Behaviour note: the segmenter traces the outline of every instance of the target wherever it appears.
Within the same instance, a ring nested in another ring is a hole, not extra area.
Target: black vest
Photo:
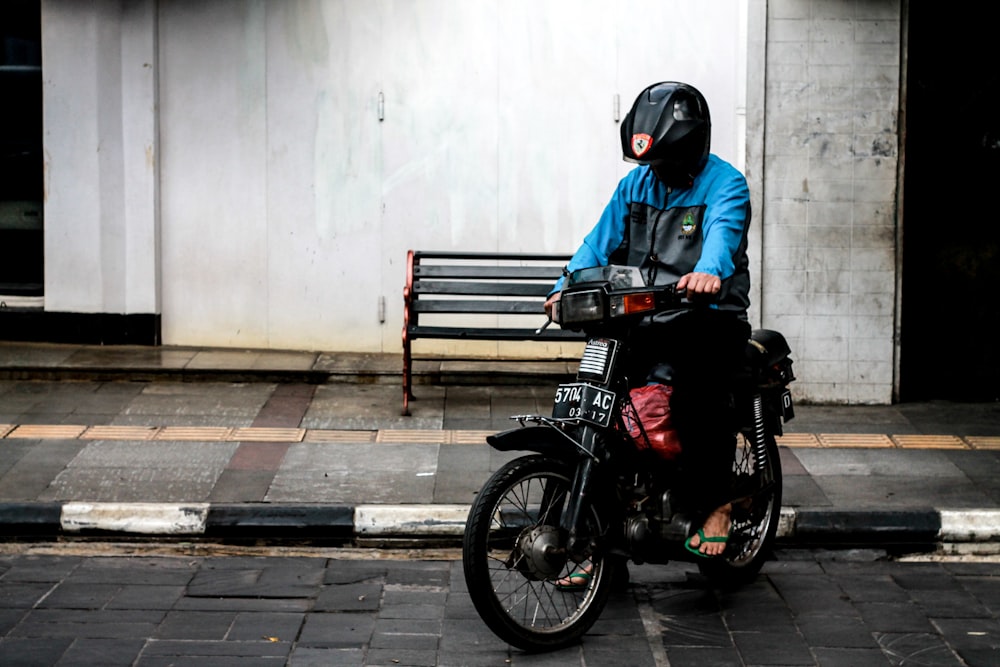
[[[661,210],[646,204],[634,202],[630,204],[629,218],[622,243],[611,255],[609,263],[640,267],[647,285],[663,285],[675,282],[692,271],[701,256],[703,244],[703,221],[706,205]],[[718,301],[718,309],[738,312],[744,320],[749,303],[750,278],[747,251],[747,231],[751,217],[748,203],[743,235],[733,260],[735,267],[734,274],[723,281]],[[657,322],[672,319],[676,314],[667,313],[656,317]]]

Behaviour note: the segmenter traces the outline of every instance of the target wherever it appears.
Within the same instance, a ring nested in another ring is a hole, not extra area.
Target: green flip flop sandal
[[[591,574],[589,572],[579,569],[557,581],[555,584],[556,589],[562,591],[580,591],[586,588],[591,578]]]
[[[728,543],[728,536],[706,537],[704,534],[703,529],[699,529],[697,532],[700,542],[698,547],[692,547],[690,543],[694,536],[689,537],[684,543],[685,549],[698,556],[704,558],[717,558],[723,554],[712,555],[703,553],[699,550],[701,543]]]

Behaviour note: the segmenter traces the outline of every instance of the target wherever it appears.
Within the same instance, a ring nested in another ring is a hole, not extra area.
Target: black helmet
[[[648,87],[640,93],[621,125],[621,141],[624,160],[651,166],[659,179],[669,186],[682,187],[688,185],[704,166],[710,150],[711,124],[708,105],[702,94],[692,86],[677,82],[659,82]]]

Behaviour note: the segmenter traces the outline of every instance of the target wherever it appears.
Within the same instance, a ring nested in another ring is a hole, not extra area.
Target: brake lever
[[[539,335],[553,323],[553,319],[550,317],[548,317],[547,321],[539,328],[535,330],[535,335]]]

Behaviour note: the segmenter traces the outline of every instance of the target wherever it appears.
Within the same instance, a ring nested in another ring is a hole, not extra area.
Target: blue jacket
[[[613,263],[640,267],[648,284],[662,285],[675,282],[682,276],[693,271],[716,275],[724,282],[716,307],[739,312],[745,318],[750,286],[747,253],[747,236],[750,220],[749,190],[744,176],[731,165],[715,155],[710,155],[705,166],[689,188],[671,190],[659,181],[648,166],[638,166],[621,180],[597,223],[567,265],[568,271]],[[552,292],[560,290],[564,281],[560,278]]]

